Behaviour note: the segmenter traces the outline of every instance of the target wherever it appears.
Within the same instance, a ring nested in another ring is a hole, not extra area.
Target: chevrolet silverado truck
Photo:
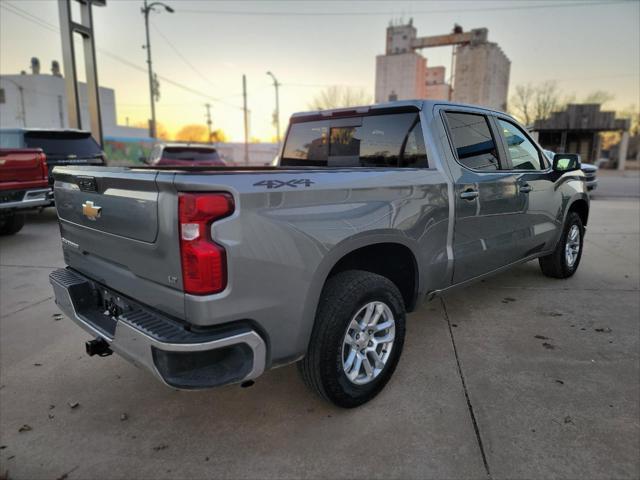
[[[25,221],[25,211],[50,205],[54,194],[48,184],[48,170],[45,156],[41,149],[21,148],[4,148],[0,142],[0,235],[14,235],[23,228]]]
[[[590,203],[579,163],[566,158],[550,163],[539,146],[511,116],[484,108],[436,101],[401,101],[381,105],[293,114],[277,167],[137,167],[125,168],[55,167],[54,176],[62,246],[67,267],[53,272],[50,277],[58,306],[70,318],[96,338],[85,345],[89,354],[107,355],[114,352],[147,369],[173,389],[199,389],[233,383],[249,384],[266,370],[297,361],[304,382],[324,398],[342,407],[354,407],[369,401],[385,386],[395,369],[403,348],[407,315],[423,300],[537,258],[544,274],[558,279],[572,276],[579,266]]]

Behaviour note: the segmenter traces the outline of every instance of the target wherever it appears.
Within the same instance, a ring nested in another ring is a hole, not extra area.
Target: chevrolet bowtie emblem
[[[100,218],[101,214],[102,207],[94,205],[93,201],[86,201],[82,205],[82,214],[90,220],[94,221],[98,218]]]

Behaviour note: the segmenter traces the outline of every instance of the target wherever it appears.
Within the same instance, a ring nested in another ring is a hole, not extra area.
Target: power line
[[[181,60],[195,73],[206,82],[210,85],[215,88],[215,87],[206,76],[201,73],[175,46],[154,23],[152,26],[155,30]]]
[[[5,10],[55,33],[60,33],[60,30],[54,25],[8,2],[4,1],[0,4],[0,8],[4,8]],[[237,109],[242,110],[242,107],[226,102],[219,98],[213,97],[207,94],[158,74],[158,78],[165,82],[190,93],[207,99],[213,102],[221,103]],[[111,52],[102,48],[98,47],[96,49],[101,53],[131,68],[147,74],[146,69]]]
[[[60,33],[59,29],[45,21],[17,7],[10,3],[6,2],[0,3],[0,7],[30,22],[35,23],[44,28],[56,33]]]
[[[276,16],[280,17],[285,16],[393,16],[398,14],[397,10],[395,11],[374,12],[368,11],[335,12],[319,11],[310,12],[294,11],[243,11],[220,10],[192,9],[181,9],[180,13],[205,14],[239,16],[244,16],[248,15],[257,16]],[[453,13],[482,12],[511,11],[537,9],[542,9],[604,5],[610,5],[618,3],[634,4],[635,0],[609,0],[607,1],[578,2],[526,5],[503,7],[495,7],[473,8],[460,7],[453,9],[416,10],[409,13],[412,15]]]

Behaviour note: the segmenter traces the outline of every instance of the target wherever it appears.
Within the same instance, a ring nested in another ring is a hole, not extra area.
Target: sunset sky
[[[420,36],[448,33],[456,22],[466,29],[488,27],[490,41],[497,41],[511,61],[511,91],[518,84],[557,80],[560,88],[578,99],[597,89],[610,92],[616,96],[606,107],[618,109],[640,104],[640,1],[492,1],[404,2],[271,1],[247,2],[166,0],[176,13],[161,12],[151,16],[152,53],[157,74],[210,97],[209,99],[161,80],[161,98],[157,106],[158,121],[173,131],[185,124],[205,123],[205,102],[211,102],[215,128],[222,128],[234,141],[243,139],[241,74],[247,74],[252,136],[267,140],[276,135],[270,119],[274,106],[274,90],[266,71],[272,70],[281,82],[281,120],[283,128],[292,112],[306,109],[312,97],[327,85],[346,85],[365,88],[373,96],[376,55],[384,52],[385,30],[391,19],[412,18]],[[94,8],[99,78],[101,85],[115,89],[118,120],[120,124],[143,122],[149,117],[148,92],[145,60],[142,0],[107,0],[107,7]],[[21,17],[5,8],[0,10],[0,73],[11,74],[28,69],[30,57],[38,56],[46,74],[52,59],[62,61],[57,4],[54,0],[0,0],[0,5],[12,5],[24,12]],[[424,50],[429,66],[450,65],[451,48]]]

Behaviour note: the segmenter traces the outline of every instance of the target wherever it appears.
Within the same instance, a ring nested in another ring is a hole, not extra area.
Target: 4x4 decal
[[[288,181],[276,180],[262,180],[253,184],[253,186],[266,186],[267,189],[275,189],[286,186],[291,187],[297,188],[299,186],[309,187],[311,185],[316,183],[309,179],[293,179]]]

